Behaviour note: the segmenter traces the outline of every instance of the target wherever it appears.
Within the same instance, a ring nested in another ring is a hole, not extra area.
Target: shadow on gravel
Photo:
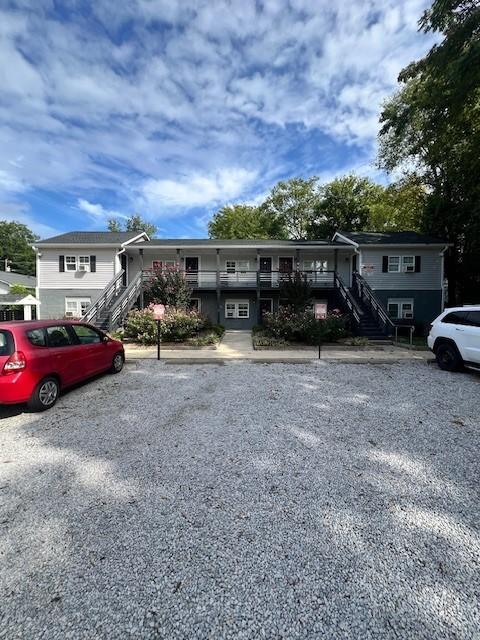
[[[11,416],[12,428],[0,432],[0,558],[3,610],[0,626],[28,637],[119,637],[241,637],[266,637],[313,638],[474,638],[480,628],[478,605],[480,549],[478,471],[480,401],[476,381],[418,364],[353,367],[336,363],[315,367],[292,365],[209,367],[202,365],[172,368],[144,362],[115,377],[104,377],[65,394],[54,409],[38,416]]]

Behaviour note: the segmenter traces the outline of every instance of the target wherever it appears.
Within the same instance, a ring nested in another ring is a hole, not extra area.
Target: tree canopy
[[[216,239],[234,239],[238,238],[245,239],[277,238],[281,236],[282,232],[282,226],[280,221],[277,216],[271,214],[260,207],[244,204],[236,204],[223,206],[213,217],[208,226],[210,237]]]
[[[139,231],[137,232],[145,231],[150,238],[154,237],[158,227],[152,223],[146,221],[136,214],[135,214],[126,219],[123,226],[118,219],[114,218],[108,220],[108,230],[113,232],[130,231],[134,232]]]
[[[27,226],[18,222],[12,222],[4,220],[0,222],[0,269],[5,270],[5,259],[12,270],[25,275],[35,275],[35,254],[31,245],[40,238],[32,232]]]

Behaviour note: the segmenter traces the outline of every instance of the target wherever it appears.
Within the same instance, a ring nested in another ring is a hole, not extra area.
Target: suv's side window
[[[70,346],[73,342],[66,326],[60,325],[58,326],[51,326],[46,328],[47,338],[49,347],[59,347]]]
[[[450,324],[459,324],[461,325],[466,324],[467,312],[461,311],[457,311],[448,314],[443,318],[442,322]]]
[[[92,328],[85,325],[74,325],[70,325],[81,344],[91,344],[100,343],[102,340],[102,336],[96,331]]]
[[[467,317],[467,324],[471,326],[479,327],[480,329],[480,311],[469,311]]]

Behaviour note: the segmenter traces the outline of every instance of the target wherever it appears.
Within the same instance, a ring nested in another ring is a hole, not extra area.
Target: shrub
[[[160,322],[161,341],[176,341],[180,342],[194,336],[208,325],[208,321],[195,311],[190,311],[183,309],[168,308],[166,311],[164,319]],[[153,316],[153,311],[149,308],[142,310],[134,310],[129,313],[124,328],[126,337],[145,345],[155,344],[157,339],[157,323]]]
[[[280,308],[277,313],[268,313],[264,315],[264,325],[265,333],[270,336],[288,341],[316,344],[321,340],[323,342],[334,342],[348,335],[347,324],[347,318],[336,311],[328,314],[324,320],[316,320],[311,310],[296,313],[290,308]]]
[[[148,304],[153,303],[157,303],[176,308],[187,308],[190,302],[192,291],[185,278],[184,274],[175,269],[171,269],[163,270],[159,269],[153,271],[145,286],[144,293],[145,299]]]
[[[295,313],[300,313],[306,310],[312,303],[312,290],[308,282],[306,275],[297,271],[293,274],[289,274],[285,278],[286,274],[282,274],[283,278],[279,290],[279,298],[286,301],[286,306],[290,307]]]

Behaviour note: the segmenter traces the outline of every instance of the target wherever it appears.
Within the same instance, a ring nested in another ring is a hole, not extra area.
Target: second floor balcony
[[[335,271],[329,270],[308,271],[304,270],[292,271],[249,271],[205,270],[190,271],[181,271],[189,284],[193,289],[242,289],[278,289],[281,284],[298,273],[307,281],[312,288],[326,289],[335,287]],[[144,271],[145,277],[151,276],[153,272],[149,270]]]

